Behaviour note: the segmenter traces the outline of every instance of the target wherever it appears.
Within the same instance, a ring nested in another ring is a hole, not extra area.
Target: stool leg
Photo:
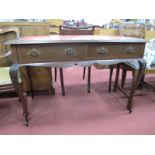
[[[55,72],[55,83],[57,80],[57,68],[56,67],[54,68]]]
[[[88,88],[88,93],[90,93],[90,86],[91,74],[91,66],[89,66],[88,69],[88,83],[87,88],[88,86],[87,90]]]
[[[109,83],[109,92],[111,92],[111,88],[112,78],[114,65],[110,65],[110,70]]]
[[[118,63],[116,69],[116,74],[114,88],[115,93],[116,92],[118,85],[119,75],[120,69],[120,65]]]
[[[124,88],[126,77],[127,70],[125,69],[123,69],[122,72],[122,78],[121,83],[121,87]]]
[[[85,73],[86,67],[84,67],[83,70],[83,79],[85,79]]]

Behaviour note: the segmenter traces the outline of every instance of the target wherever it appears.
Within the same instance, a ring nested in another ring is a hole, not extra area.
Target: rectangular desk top
[[[11,40],[6,42],[5,44],[17,45],[20,44],[41,44],[58,43],[90,43],[94,42],[95,43],[129,43],[145,43],[146,41],[147,40],[136,38],[127,37],[121,36],[111,36],[87,35],[50,35],[48,36],[32,36],[22,37],[19,39]]]
[[[143,58],[145,44],[147,40],[136,38],[127,37],[121,36],[110,36],[88,35],[50,35],[48,36],[28,36],[6,42],[6,44],[11,44],[12,55],[12,59],[13,63],[23,64],[40,63],[46,63],[51,62],[55,64],[58,62],[71,62],[83,61],[87,62],[89,61],[93,61],[93,64],[101,59],[102,61],[109,60],[121,60],[121,62],[128,59],[136,59]]]

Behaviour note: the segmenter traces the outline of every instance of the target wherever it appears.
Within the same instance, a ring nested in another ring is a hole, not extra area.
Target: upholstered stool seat
[[[9,72],[10,68],[11,67],[4,67],[0,68],[0,85],[5,84],[11,84],[12,82],[10,78]]]

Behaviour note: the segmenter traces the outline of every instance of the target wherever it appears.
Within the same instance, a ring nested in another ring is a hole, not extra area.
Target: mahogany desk
[[[135,59],[139,62],[140,66],[139,73],[131,89],[128,99],[127,109],[131,112],[133,107],[133,95],[141,77],[142,73],[145,68],[145,62],[143,59],[144,49],[146,41],[142,39],[132,38],[117,36],[87,36],[81,35],[73,36],[75,35],[69,36],[60,36],[30,36],[6,42],[6,43],[11,45],[13,65],[11,66],[10,73],[11,78],[14,85],[21,99],[24,117],[25,119],[25,125],[29,126],[28,125],[28,106],[26,98],[23,94],[22,89],[18,82],[18,70],[20,66],[46,66],[59,67],[72,66],[76,64],[81,65],[88,65],[86,66],[94,65],[96,62],[101,63],[109,61],[115,61],[115,63],[122,62]]]

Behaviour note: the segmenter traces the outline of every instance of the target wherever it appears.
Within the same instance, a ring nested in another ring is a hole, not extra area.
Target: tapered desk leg
[[[129,114],[130,112],[131,114],[133,107],[134,102],[133,104],[133,98],[135,91],[139,84],[144,72],[146,66],[146,62],[142,59],[143,60],[138,60],[139,64],[139,68],[140,66],[139,71],[137,77],[136,77],[131,89],[130,94],[128,98],[128,100],[127,109],[129,110]]]
[[[28,105],[26,97],[24,95],[23,90],[21,85],[21,81],[20,83],[18,77],[19,65],[17,64],[13,64],[10,69],[10,76],[13,84],[17,92],[22,104],[24,119],[25,119],[24,122],[25,125],[28,126]]]
[[[65,92],[64,83],[63,72],[63,68],[60,68],[60,79],[62,92],[62,95],[65,96]]]

